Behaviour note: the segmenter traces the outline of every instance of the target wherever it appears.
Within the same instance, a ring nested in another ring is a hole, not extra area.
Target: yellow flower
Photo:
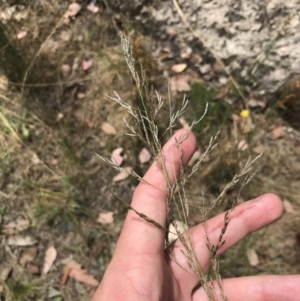
[[[250,113],[249,110],[243,110],[240,112],[240,116],[244,118],[247,118],[248,117]]]

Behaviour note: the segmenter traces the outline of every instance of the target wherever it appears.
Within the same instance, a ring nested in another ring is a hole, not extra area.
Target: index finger
[[[155,160],[144,177],[145,182],[140,182],[134,193],[131,205],[134,209],[152,219],[164,227],[166,222],[166,201],[168,194],[168,187],[165,176],[159,165]],[[164,246],[164,233],[154,225],[148,222],[139,216],[134,211],[130,210],[127,215],[118,243],[122,250],[128,248],[132,249],[133,244],[136,251],[140,254],[149,253],[149,242],[151,242],[151,253],[163,252]],[[171,186],[175,181],[178,176],[180,168],[180,159],[185,166],[188,163],[194,152],[196,147],[196,139],[193,133],[185,130],[179,130],[170,139],[163,148],[163,153],[165,170],[168,176]],[[178,147],[178,142],[184,135],[188,136]]]

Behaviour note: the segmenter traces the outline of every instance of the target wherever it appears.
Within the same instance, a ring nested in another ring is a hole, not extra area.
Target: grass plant
[[[121,40],[126,62],[136,86],[142,106],[134,107],[122,99],[115,90],[114,96],[107,96],[112,100],[116,102],[126,110],[132,118],[132,123],[124,119],[124,123],[129,131],[127,135],[140,139],[145,146],[147,146],[164,176],[168,189],[168,196],[166,200],[166,225],[161,225],[154,220],[127,204],[128,209],[133,211],[143,219],[152,224],[165,233],[165,242],[166,250],[171,258],[176,261],[172,253],[168,238],[170,225],[173,225],[177,236],[184,247],[183,251],[185,255],[192,272],[196,274],[210,301],[217,299],[214,290],[217,286],[221,293],[222,299],[226,300],[219,271],[219,264],[217,256],[219,250],[225,243],[224,235],[230,222],[230,214],[237,204],[241,190],[249,183],[254,176],[255,172],[251,174],[252,166],[261,155],[258,156],[253,159],[249,158],[243,168],[237,173],[233,177],[216,198],[210,201],[208,206],[200,206],[200,210],[205,230],[205,222],[212,210],[222,202],[226,196],[227,192],[237,185],[239,186],[238,190],[231,203],[231,208],[224,215],[224,222],[223,227],[220,232],[217,244],[212,243],[208,235],[206,235],[207,243],[211,259],[210,274],[203,270],[195,253],[193,244],[188,230],[189,216],[189,201],[186,195],[186,184],[191,177],[196,174],[207,155],[214,150],[217,145],[216,141],[219,133],[217,133],[211,138],[208,146],[199,161],[197,161],[191,170],[187,170],[183,165],[182,159],[180,157],[180,172],[174,184],[171,183],[165,165],[165,157],[162,151],[162,147],[161,142],[163,137],[169,134],[172,135],[172,132],[176,125],[177,119],[184,114],[188,105],[188,100],[184,95],[181,106],[176,112],[172,112],[170,105],[169,123],[165,130],[159,135],[157,123],[157,117],[164,104],[164,102],[158,92],[150,85],[145,71],[142,66],[137,71],[137,65],[133,56],[133,52],[129,42],[123,33],[121,33]],[[208,105],[206,105],[203,114],[199,119],[192,122],[190,127],[176,144],[180,151],[180,145],[188,136],[193,127],[200,123],[206,116],[208,109]],[[100,155],[98,155],[103,161],[120,171],[125,171],[125,169],[114,162]],[[133,170],[129,170],[128,173],[139,181],[144,182],[145,180]],[[176,215],[184,226],[184,232],[181,231],[175,221]],[[126,202],[115,196],[115,198],[126,204]]]

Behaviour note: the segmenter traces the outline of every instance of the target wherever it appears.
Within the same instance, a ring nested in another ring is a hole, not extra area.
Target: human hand
[[[204,301],[208,300],[203,287],[197,288],[198,279],[189,268],[186,258],[181,251],[183,247],[178,239],[172,246],[177,263],[169,259],[164,250],[164,233],[154,225],[146,221],[131,210],[128,213],[112,259],[108,267],[101,283],[93,297],[93,301],[193,301]],[[300,275],[282,276],[264,276],[242,277],[223,280],[223,288],[228,301],[292,301],[300,300]],[[250,233],[270,224],[281,216],[283,210],[281,201],[276,195],[266,194],[255,199],[241,204],[234,209],[230,216],[230,222],[225,235],[226,243],[219,249],[218,255],[224,252]],[[147,183],[141,182],[136,189],[131,204],[133,208],[151,218],[163,226],[166,222],[166,199],[168,191],[163,174],[155,162],[154,162],[144,177]],[[180,152],[175,142],[175,136],[179,141],[184,132],[181,130],[176,133],[163,148],[165,156],[165,165],[171,182],[174,182],[179,172],[180,164],[179,160]],[[206,271],[210,262],[210,255],[206,245],[206,234],[202,225],[197,225],[191,232],[194,248],[203,270]],[[207,221],[206,230],[212,244],[217,242],[224,220],[224,214],[221,214]],[[180,145],[183,163],[187,164],[195,151],[196,143],[195,136],[189,132],[189,137]]]

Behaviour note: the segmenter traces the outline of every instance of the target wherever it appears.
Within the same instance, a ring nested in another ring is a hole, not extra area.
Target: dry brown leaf
[[[151,153],[147,150],[149,149],[143,148],[140,152],[138,158],[140,163],[142,164],[147,163],[149,162],[151,158]]]
[[[65,20],[66,18],[66,23],[68,23],[70,17],[74,17],[78,14],[81,9],[81,6],[77,3],[71,3],[68,8],[67,12],[64,15]]]
[[[64,268],[61,280],[61,285],[65,285],[68,279],[71,269],[69,266],[65,266],[65,268]]]
[[[33,264],[29,263],[26,266],[26,271],[33,275],[37,275],[41,272],[40,271],[39,267]]]
[[[80,91],[77,95],[77,98],[80,99],[84,99],[86,96],[86,94],[81,92]]]
[[[184,71],[186,69],[187,65],[188,64],[183,63],[181,64],[176,64],[172,66],[171,70],[175,72],[176,73],[180,73]]]
[[[20,31],[17,35],[17,39],[22,39],[27,35],[27,31]]]
[[[94,123],[90,120],[87,118],[86,117],[82,111],[80,110],[76,110],[74,113],[75,118],[79,121],[86,124],[89,128],[94,128]]]
[[[248,261],[251,266],[257,266],[259,263],[259,258],[255,250],[251,248],[247,250],[247,255]]]
[[[82,70],[87,71],[92,65],[92,61],[90,60],[83,60],[82,63]]]
[[[218,73],[223,73],[224,71],[224,67],[220,63],[216,61],[213,65],[212,67],[215,72]]]
[[[128,178],[132,171],[132,167],[126,167],[126,168],[116,175],[113,179],[114,182],[118,182],[123,180],[127,178]]]
[[[199,160],[200,158],[200,151],[196,150],[198,151],[195,151],[193,155],[188,164],[189,167],[193,166],[195,162]]]
[[[30,224],[29,220],[21,219],[19,220],[17,220],[16,225],[17,232],[18,231],[22,231],[26,230],[29,226]]]
[[[176,223],[176,228],[172,225],[174,224],[170,224],[169,229],[169,235],[168,233],[169,243],[170,243],[174,242],[178,237],[177,232],[178,231],[181,234],[188,228],[186,224],[180,221],[176,220],[173,222]],[[177,231],[176,230],[177,227]]]
[[[253,147],[253,151],[257,154],[260,154],[264,152],[264,146],[263,145],[259,145],[254,148]]]
[[[34,165],[37,165],[41,162],[39,158],[36,154],[32,154],[31,160]]]
[[[279,127],[274,128],[272,132],[272,135],[273,139],[278,139],[283,137],[285,133],[284,128],[281,126],[277,126]]]
[[[64,78],[68,77],[69,76],[71,72],[71,68],[70,65],[66,64],[63,64],[61,68],[61,71]]]
[[[61,40],[62,40],[66,42],[70,41],[70,40],[72,36],[72,32],[70,31],[62,31],[60,35]]]
[[[61,260],[60,261],[60,262],[70,268],[79,269],[81,269],[82,265],[78,263],[73,259],[69,257]]]
[[[21,219],[14,222],[11,222],[5,225],[3,225],[2,231],[4,234],[11,235],[25,230],[29,227],[30,223],[28,220]]]
[[[190,129],[190,125],[188,123],[185,119],[184,117],[180,117],[178,120],[180,124],[181,124],[184,129]]]
[[[94,13],[97,13],[99,11],[99,7],[97,6],[93,3],[91,3],[91,4],[87,6],[87,9]]]
[[[98,286],[99,284],[98,280],[95,279],[94,276],[87,274],[87,271],[83,269],[71,269],[69,276],[69,277],[73,278],[78,281],[84,283],[88,285],[94,286]]]
[[[113,151],[111,155],[111,161],[118,165],[119,166],[121,165],[124,159],[122,155],[121,155],[123,151],[123,148],[120,147],[114,150]]]
[[[98,217],[97,222],[103,224],[109,224],[113,222],[114,221],[113,214],[115,213],[111,212],[101,212]]]
[[[108,122],[104,122],[102,125],[102,129],[106,134],[111,135],[116,135],[117,133],[116,129],[109,123]]]
[[[20,257],[19,262],[19,264],[23,267],[25,267],[28,262],[32,262],[36,257],[38,252],[38,249],[36,247],[32,247],[25,250]]]
[[[238,147],[238,150],[244,151],[248,149],[249,147],[249,146],[245,140],[241,140],[238,144],[237,149]]]
[[[286,212],[291,214],[295,214],[296,212],[292,205],[288,200],[284,199],[283,202],[283,206]]]
[[[55,248],[52,246],[48,248],[45,254],[44,264],[43,269],[43,274],[47,274],[50,270],[57,256],[57,252]]]
[[[12,270],[12,267],[6,267],[2,269],[0,273],[0,281],[4,282],[8,277]]]
[[[190,77],[187,75],[178,75],[180,76],[175,76],[171,78],[170,83],[170,88],[172,92],[186,92],[191,90],[191,88],[189,84]]]
[[[7,244],[13,246],[31,246],[36,244],[37,242],[38,241],[29,236],[24,236],[26,237],[20,236],[12,236],[7,239]]]
[[[233,121],[238,122],[242,119],[241,118],[240,116],[236,114],[232,114],[232,117]]]
[[[228,86],[227,86],[223,88],[219,91],[219,92],[214,98],[214,100],[222,99],[226,96],[228,95],[230,90]]]

